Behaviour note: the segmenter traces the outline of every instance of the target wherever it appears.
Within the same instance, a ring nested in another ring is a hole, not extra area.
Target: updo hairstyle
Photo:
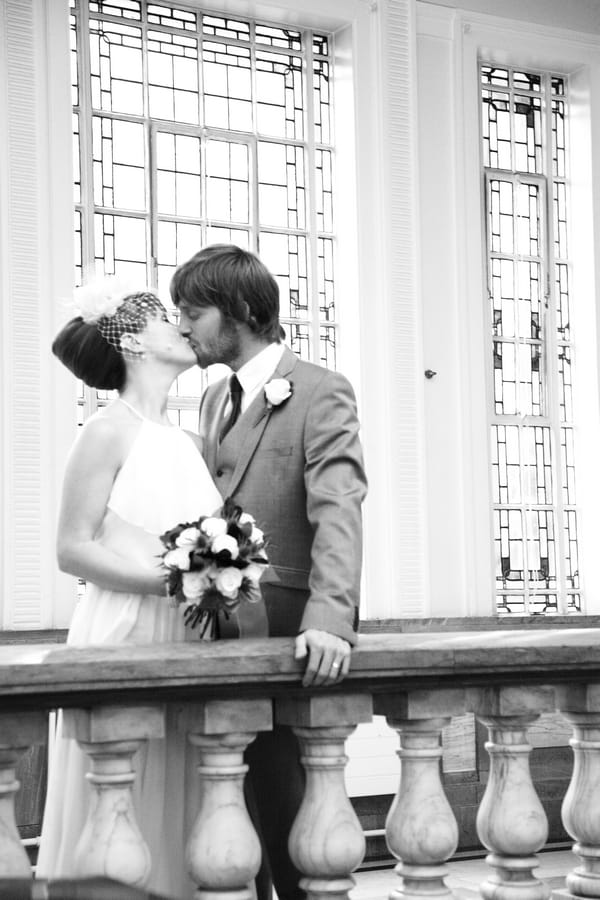
[[[166,310],[156,295],[149,291],[145,290],[127,294],[116,300],[110,296],[106,302],[113,304],[110,314],[99,316],[97,310],[88,311],[85,318],[80,315],[70,320],[61,330],[53,341],[52,352],[74,375],[90,387],[102,390],[121,390],[125,387],[127,372],[125,358],[135,358],[135,354],[122,349],[120,342],[123,334],[137,334],[143,331],[149,319],[157,315],[166,315]],[[92,295],[92,302],[97,302],[98,288],[95,284],[88,293]],[[87,288],[77,289],[83,294]],[[102,302],[107,299],[101,295]]]
[[[90,387],[102,390],[123,390],[126,380],[126,366],[123,354],[105,340],[94,323],[85,321],[79,316],[70,320],[61,330],[55,338],[52,345],[52,352],[74,375]]]

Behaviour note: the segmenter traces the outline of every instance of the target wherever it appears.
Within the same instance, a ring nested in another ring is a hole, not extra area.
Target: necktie
[[[234,425],[239,417],[241,409],[243,389],[236,375],[234,373],[230,378],[229,386],[231,407],[230,413],[221,430],[219,440],[223,441],[225,437]]]

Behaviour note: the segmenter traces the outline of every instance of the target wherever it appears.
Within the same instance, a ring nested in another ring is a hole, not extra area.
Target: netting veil
[[[165,307],[153,291],[146,287],[137,290],[126,287],[111,276],[91,283],[76,289],[74,299],[76,312],[85,322],[95,324],[104,339],[126,357],[135,357],[136,353],[122,346],[121,339],[125,334],[136,334],[143,330],[149,319],[159,317],[167,319],[167,313]]]

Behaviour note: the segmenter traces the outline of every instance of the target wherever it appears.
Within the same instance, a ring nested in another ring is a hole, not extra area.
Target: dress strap
[[[138,418],[142,421],[146,421],[145,417],[134,407],[123,398],[119,395],[119,401],[123,404]]]
[[[138,410],[127,401],[123,397],[119,396],[118,400],[123,404],[141,421],[162,428],[167,428],[171,429],[176,428],[169,422],[156,422],[153,420],[146,417]]]

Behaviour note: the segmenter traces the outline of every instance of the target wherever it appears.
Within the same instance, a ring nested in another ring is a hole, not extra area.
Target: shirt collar
[[[245,394],[249,395],[258,390],[266,383],[277,367],[285,350],[285,345],[281,343],[271,343],[244,364],[236,373],[238,379]]]

